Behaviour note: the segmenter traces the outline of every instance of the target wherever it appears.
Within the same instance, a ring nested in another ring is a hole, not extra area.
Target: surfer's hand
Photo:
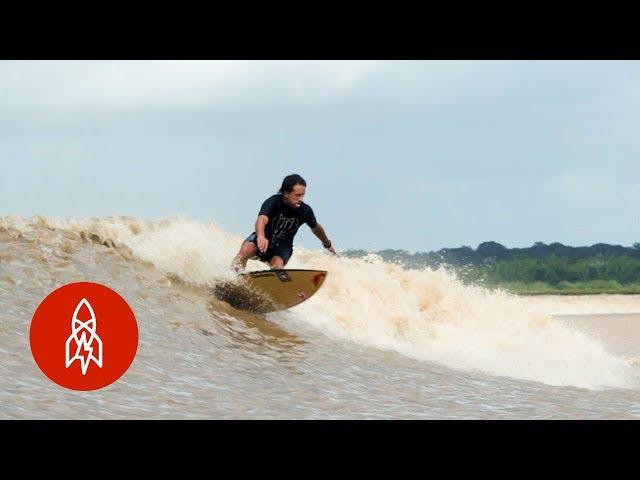
[[[266,237],[262,236],[258,236],[258,247],[260,251],[264,253],[267,249],[268,247],[269,241]]]
[[[325,247],[326,249],[327,250],[332,253],[332,254],[337,255],[335,248],[334,249],[333,245],[328,246],[330,247]]]

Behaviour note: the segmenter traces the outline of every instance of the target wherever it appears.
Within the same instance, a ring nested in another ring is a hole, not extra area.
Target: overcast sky
[[[64,217],[126,215],[154,219],[179,214],[201,221],[213,221],[234,234],[250,234],[260,205],[265,198],[276,192],[284,176],[295,171],[308,180],[306,200],[338,248],[433,250],[495,240],[509,247],[529,246],[537,241],[584,245],[601,242],[630,245],[640,239],[640,62],[632,61],[334,61],[0,61],[0,214],[45,215]],[[309,248],[319,248],[319,241],[303,226],[295,242]]]

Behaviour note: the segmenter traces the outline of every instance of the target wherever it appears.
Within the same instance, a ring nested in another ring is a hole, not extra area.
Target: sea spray
[[[372,256],[362,259],[329,256],[320,251],[310,251],[296,247],[288,268],[328,269],[329,275],[323,287],[313,299],[281,314],[273,314],[268,317],[285,328],[287,321],[295,320],[311,325],[328,336],[337,337],[368,346],[397,352],[412,358],[439,363],[453,368],[546,383],[591,388],[635,386],[637,369],[624,360],[611,354],[595,339],[551,317],[558,306],[483,288],[464,285],[448,270],[410,270]],[[29,220],[13,216],[0,219],[0,225],[23,231],[39,226],[71,233],[107,246],[127,246],[136,257],[152,264],[159,270],[190,284],[206,287],[229,278],[229,265],[243,238],[227,232],[214,223],[205,224],[181,217],[150,221],[126,217],[70,219],[35,217]],[[250,261],[248,266],[251,270],[266,268],[260,262]]]

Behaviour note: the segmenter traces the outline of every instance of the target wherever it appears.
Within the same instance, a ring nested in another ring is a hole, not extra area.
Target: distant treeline
[[[640,243],[636,243],[631,247],[599,243],[588,247],[572,247],[558,243],[546,244],[539,242],[528,248],[509,248],[491,241],[482,243],[475,250],[471,247],[447,248],[434,252],[411,254],[407,251],[386,249],[375,253],[387,261],[399,263],[409,268],[436,268],[443,266],[455,271],[464,282],[481,283],[488,286],[502,287],[520,293],[640,293]],[[352,257],[361,257],[369,253],[362,250],[349,250],[346,255]]]

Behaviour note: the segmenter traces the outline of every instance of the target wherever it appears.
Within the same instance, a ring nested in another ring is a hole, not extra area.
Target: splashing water
[[[287,322],[296,321],[311,326],[331,338],[344,339],[364,346],[393,351],[414,359],[433,362],[464,371],[474,371],[555,385],[564,385],[595,389],[610,387],[633,388],[637,383],[637,369],[627,360],[611,355],[599,341],[550,317],[552,311],[568,307],[560,302],[551,303],[465,285],[447,270],[410,270],[383,261],[375,255],[362,259],[331,257],[321,252],[295,248],[293,257],[287,268],[325,269],[330,272],[323,287],[311,300],[285,312],[271,314],[267,317],[286,329]],[[206,287],[230,278],[229,265],[243,238],[225,231],[213,223],[205,225],[179,216],[157,221],[146,221],[133,218],[77,219],[68,220],[38,217],[27,219],[13,216],[0,218],[0,227],[27,230],[37,225],[72,232],[102,244],[128,247],[137,258],[150,263],[157,269],[192,285]],[[249,261],[249,270],[265,268],[263,264]]]

